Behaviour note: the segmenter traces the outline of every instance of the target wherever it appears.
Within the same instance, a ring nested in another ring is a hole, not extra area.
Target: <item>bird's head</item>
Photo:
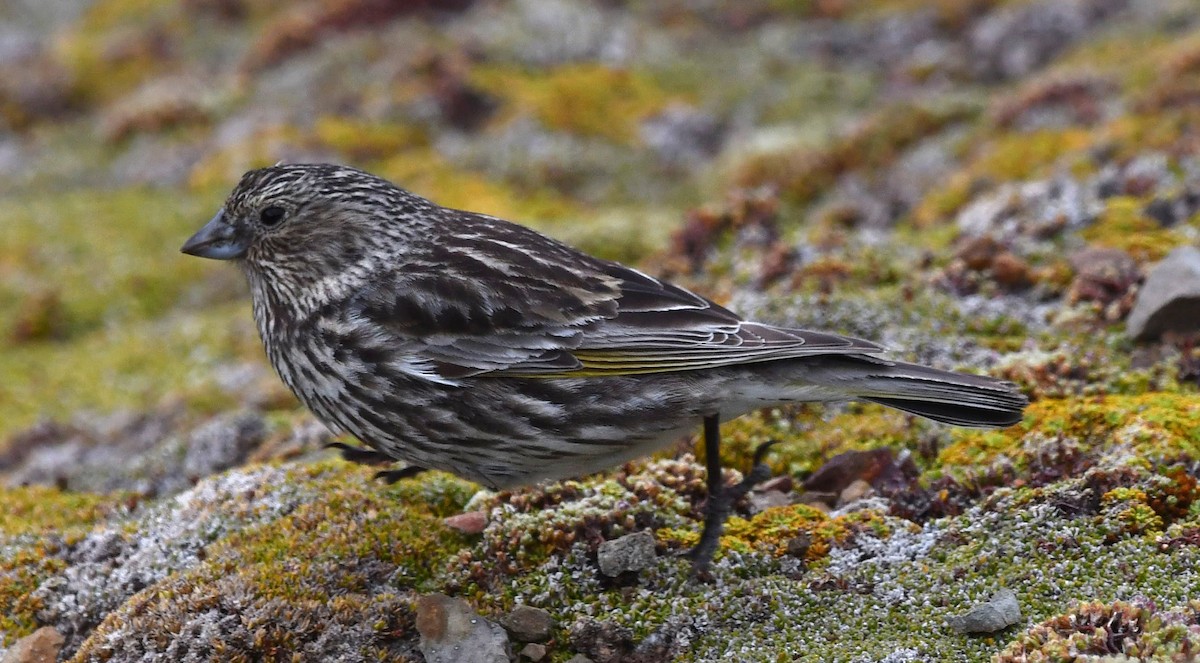
[[[242,261],[251,271],[292,272],[300,270],[313,276],[336,272],[360,262],[383,242],[393,247],[420,235],[421,208],[431,204],[398,188],[386,181],[353,168],[326,164],[299,164],[277,166],[246,172],[215,216],[183,245],[182,252],[204,258]]]

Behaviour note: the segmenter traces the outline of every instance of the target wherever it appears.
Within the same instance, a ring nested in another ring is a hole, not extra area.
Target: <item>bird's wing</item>
[[[883,350],[875,343],[834,334],[776,327],[747,321],[710,300],[627,267],[589,256],[525,228],[486,217],[473,217],[487,222],[477,229],[468,224],[451,238],[441,238],[425,260],[413,262],[359,294],[352,308],[356,317],[389,335],[433,367],[439,376],[448,380],[477,375],[548,377],[637,374],[692,370],[821,354],[873,354]]]
[[[630,268],[609,263],[605,272],[618,279],[620,291],[617,315],[591,327],[573,353],[582,365],[578,373],[590,375],[649,373],[700,369],[823,354],[874,354],[882,351],[881,347],[871,342],[835,334],[779,327],[743,320],[732,312],[709,300],[677,286],[660,281]]]

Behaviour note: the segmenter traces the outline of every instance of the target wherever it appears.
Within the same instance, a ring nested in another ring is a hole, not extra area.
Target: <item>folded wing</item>
[[[742,320],[736,314],[694,293],[616,263],[599,260],[515,224],[477,216],[461,221],[455,236],[428,248],[427,260],[416,260],[355,298],[354,315],[434,367],[440,377],[451,380],[474,376],[571,377],[684,371],[824,354],[874,354],[883,350],[874,343],[834,334],[783,328]]]

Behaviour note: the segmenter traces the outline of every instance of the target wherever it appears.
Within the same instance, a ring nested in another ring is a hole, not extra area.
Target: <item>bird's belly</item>
[[[745,393],[744,376],[712,371],[605,377],[540,379],[503,377],[475,377],[450,385],[409,373],[334,356],[330,350],[317,350],[280,357],[276,366],[282,378],[308,408],[329,427],[351,433],[383,454],[422,468],[444,470],[496,489],[594,473],[653,452],[697,428],[704,415],[719,413],[726,419],[769,404],[766,394]]]
[[[306,406],[330,428],[351,433],[370,446],[394,458],[426,469],[441,469],[496,489],[593,473],[655,451],[697,426],[700,419],[712,406],[717,394],[707,395],[690,380],[674,381],[641,377],[545,379],[486,377],[463,380],[459,386],[437,383],[400,372],[330,370],[318,353],[286,358],[277,368],[282,378]]]

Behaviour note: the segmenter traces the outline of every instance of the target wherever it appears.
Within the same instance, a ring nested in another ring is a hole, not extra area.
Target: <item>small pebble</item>
[[[477,511],[466,512],[445,518],[443,522],[446,526],[466,534],[477,534],[482,532],[486,527],[488,523],[487,513],[481,510]]]
[[[542,644],[532,643],[527,643],[520,652],[521,656],[535,663],[545,659],[548,651],[546,646]]]
[[[951,628],[960,633],[991,633],[1001,630],[1018,622],[1021,618],[1021,612],[1015,593],[1009,589],[1001,589],[991,596],[986,602],[976,605],[964,614],[949,618],[948,623]]]
[[[873,492],[871,484],[862,479],[856,479],[841,491],[837,503],[839,507],[858,501]]]
[[[623,536],[617,539],[604,542],[600,544],[598,552],[598,564],[602,573],[610,577],[615,577],[625,572],[639,571],[651,565],[656,560],[656,544],[653,534],[648,531],[642,531]]]
[[[790,505],[792,501],[791,497],[786,493],[776,490],[761,492],[753,492],[748,495],[749,507],[750,514],[757,514],[770,508]]]
[[[0,659],[0,663],[54,663],[57,659],[65,639],[55,628],[46,626],[19,640]]]
[[[792,556],[798,558],[803,559],[806,555],[811,546],[812,542],[811,536],[806,532],[801,532],[794,537],[788,540],[787,545],[787,553]]]
[[[521,642],[539,642],[548,639],[554,626],[554,621],[550,613],[542,609],[525,605],[518,605],[502,620],[502,624],[513,638]]]

